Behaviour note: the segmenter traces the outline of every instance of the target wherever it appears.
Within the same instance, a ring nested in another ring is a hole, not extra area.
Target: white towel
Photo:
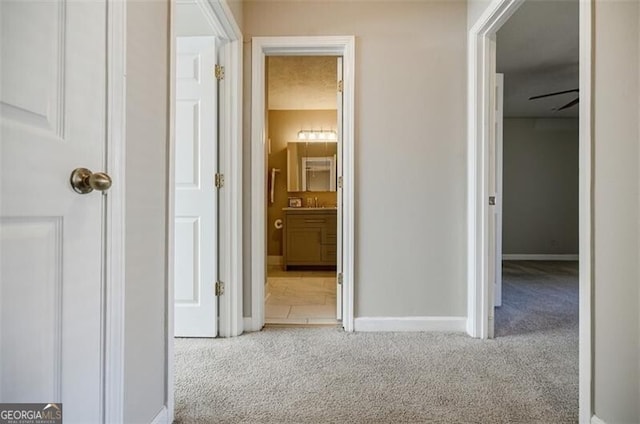
[[[274,168],[272,168],[271,172],[271,176],[270,199],[270,203],[273,204],[275,200],[275,181],[276,173],[280,172],[280,169]]]

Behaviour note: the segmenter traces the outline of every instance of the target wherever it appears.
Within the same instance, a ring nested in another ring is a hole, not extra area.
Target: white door
[[[488,275],[489,289],[488,298],[489,308],[488,334],[489,338],[493,338],[495,329],[495,307],[501,305],[502,296],[501,292],[502,284],[502,196],[502,112],[503,74],[494,74],[493,85],[495,89],[492,98],[493,109],[490,117],[493,121],[489,136],[489,212],[488,238],[489,243],[488,250]]]
[[[217,299],[215,292],[218,264],[217,246],[218,234],[217,189],[215,185],[215,175],[218,169],[217,130],[217,84],[214,72],[216,53],[216,37],[177,37],[176,81],[175,190],[175,335],[190,337],[215,337],[217,333]]]
[[[1,66],[0,115],[0,402],[53,403],[63,402],[64,423],[97,423],[102,421],[103,405],[102,375],[104,290],[103,271],[104,248],[103,230],[105,198],[99,191],[83,194],[73,192],[69,180],[73,168],[84,167],[94,171],[104,171],[106,134],[106,1],[79,2],[58,0],[43,2],[1,0],[0,5],[0,62]]]
[[[494,291],[494,306],[498,307],[502,305],[502,234],[503,176],[503,110],[504,74],[496,74],[496,98],[495,102],[496,106],[495,119],[495,204],[493,211],[495,229],[495,268]]]
[[[342,88],[343,80],[343,58],[338,56],[337,61],[337,158],[337,172],[339,183],[337,189],[337,271],[338,275],[336,292],[337,306],[337,320],[342,320],[342,293],[343,285],[341,279],[343,274],[342,261],[342,254],[343,248],[342,244],[343,238],[342,234],[343,208],[343,191],[341,182],[343,174],[343,92]]]

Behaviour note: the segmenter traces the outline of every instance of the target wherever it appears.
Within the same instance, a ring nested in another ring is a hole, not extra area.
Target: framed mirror
[[[287,188],[288,192],[335,192],[337,177],[336,172],[337,150],[337,143],[334,141],[322,141],[320,142],[289,142],[287,145]]]

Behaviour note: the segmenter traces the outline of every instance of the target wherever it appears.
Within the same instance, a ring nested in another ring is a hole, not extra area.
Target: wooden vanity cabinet
[[[337,245],[337,214],[335,209],[324,209],[288,208],[284,210],[285,214],[283,241],[283,262],[285,271],[292,266],[317,266],[327,267],[336,265]]]

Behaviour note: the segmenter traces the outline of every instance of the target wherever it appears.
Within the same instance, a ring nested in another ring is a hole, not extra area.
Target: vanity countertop
[[[324,210],[329,211],[333,211],[337,210],[337,207],[286,207],[282,210],[289,211],[322,211]]]

